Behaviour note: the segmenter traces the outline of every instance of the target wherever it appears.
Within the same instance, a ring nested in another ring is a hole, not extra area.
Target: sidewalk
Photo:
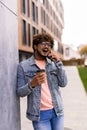
[[[87,130],[87,122],[86,124],[87,120],[87,96],[84,89],[83,85],[78,74],[77,68],[73,66],[69,67],[65,67],[66,72],[68,79],[68,84],[65,88],[61,88],[61,92],[63,99],[64,106],[65,120],[65,130]],[[33,130],[32,126],[31,121],[29,121],[26,117],[26,96],[25,98],[21,98],[21,125],[22,123],[21,128],[21,130]]]
[[[85,92],[84,88],[79,76],[78,75],[78,71],[76,67],[65,67],[67,73],[68,79],[68,84],[66,88],[62,89],[61,93],[62,93],[64,105],[65,115],[65,127],[70,128],[70,130],[87,130],[87,96]]]

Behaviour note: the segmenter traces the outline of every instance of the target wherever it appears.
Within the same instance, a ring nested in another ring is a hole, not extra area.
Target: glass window
[[[41,0],[40,1],[43,5],[43,0]]]
[[[37,23],[38,25],[38,7],[34,4],[36,3],[32,2],[32,15],[33,21]]]
[[[36,7],[36,22],[38,25],[38,7]]]
[[[28,44],[26,42],[26,21],[24,19],[22,22],[22,41],[23,45],[24,45]]]
[[[45,11],[43,11],[43,18],[44,22],[43,20],[44,25],[46,24],[45,21],[45,16],[46,18],[45,14],[46,16]]]
[[[38,34],[38,28],[37,30],[34,26],[32,29],[32,31],[33,35]]]
[[[30,37],[30,24],[28,24],[28,46],[30,46],[30,40],[31,42]]]
[[[32,13],[33,21],[35,21],[35,5],[33,1],[32,3]]]
[[[26,0],[22,0],[22,13],[26,14],[24,13],[26,13],[25,1]]]
[[[69,48],[66,48],[65,51],[65,55],[68,56],[69,56]]]
[[[27,0],[27,7],[28,17],[30,17],[30,0]]]
[[[41,21],[43,24],[43,8],[41,6]]]

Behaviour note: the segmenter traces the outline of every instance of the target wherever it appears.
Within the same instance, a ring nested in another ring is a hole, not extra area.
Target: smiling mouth
[[[47,49],[43,49],[43,52],[47,53],[49,50]]]

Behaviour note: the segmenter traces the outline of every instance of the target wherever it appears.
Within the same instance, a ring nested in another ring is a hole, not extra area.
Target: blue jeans
[[[50,109],[52,110],[48,110],[40,111],[40,121],[32,121],[32,122],[34,129],[35,130],[64,130],[64,115],[59,115],[61,116],[57,117],[55,112],[54,109]]]

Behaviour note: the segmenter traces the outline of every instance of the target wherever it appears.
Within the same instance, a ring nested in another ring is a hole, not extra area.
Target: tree
[[[85,45],[81,47],[79,51],[80,54],[83,55],[87,54],[87,45]]]

